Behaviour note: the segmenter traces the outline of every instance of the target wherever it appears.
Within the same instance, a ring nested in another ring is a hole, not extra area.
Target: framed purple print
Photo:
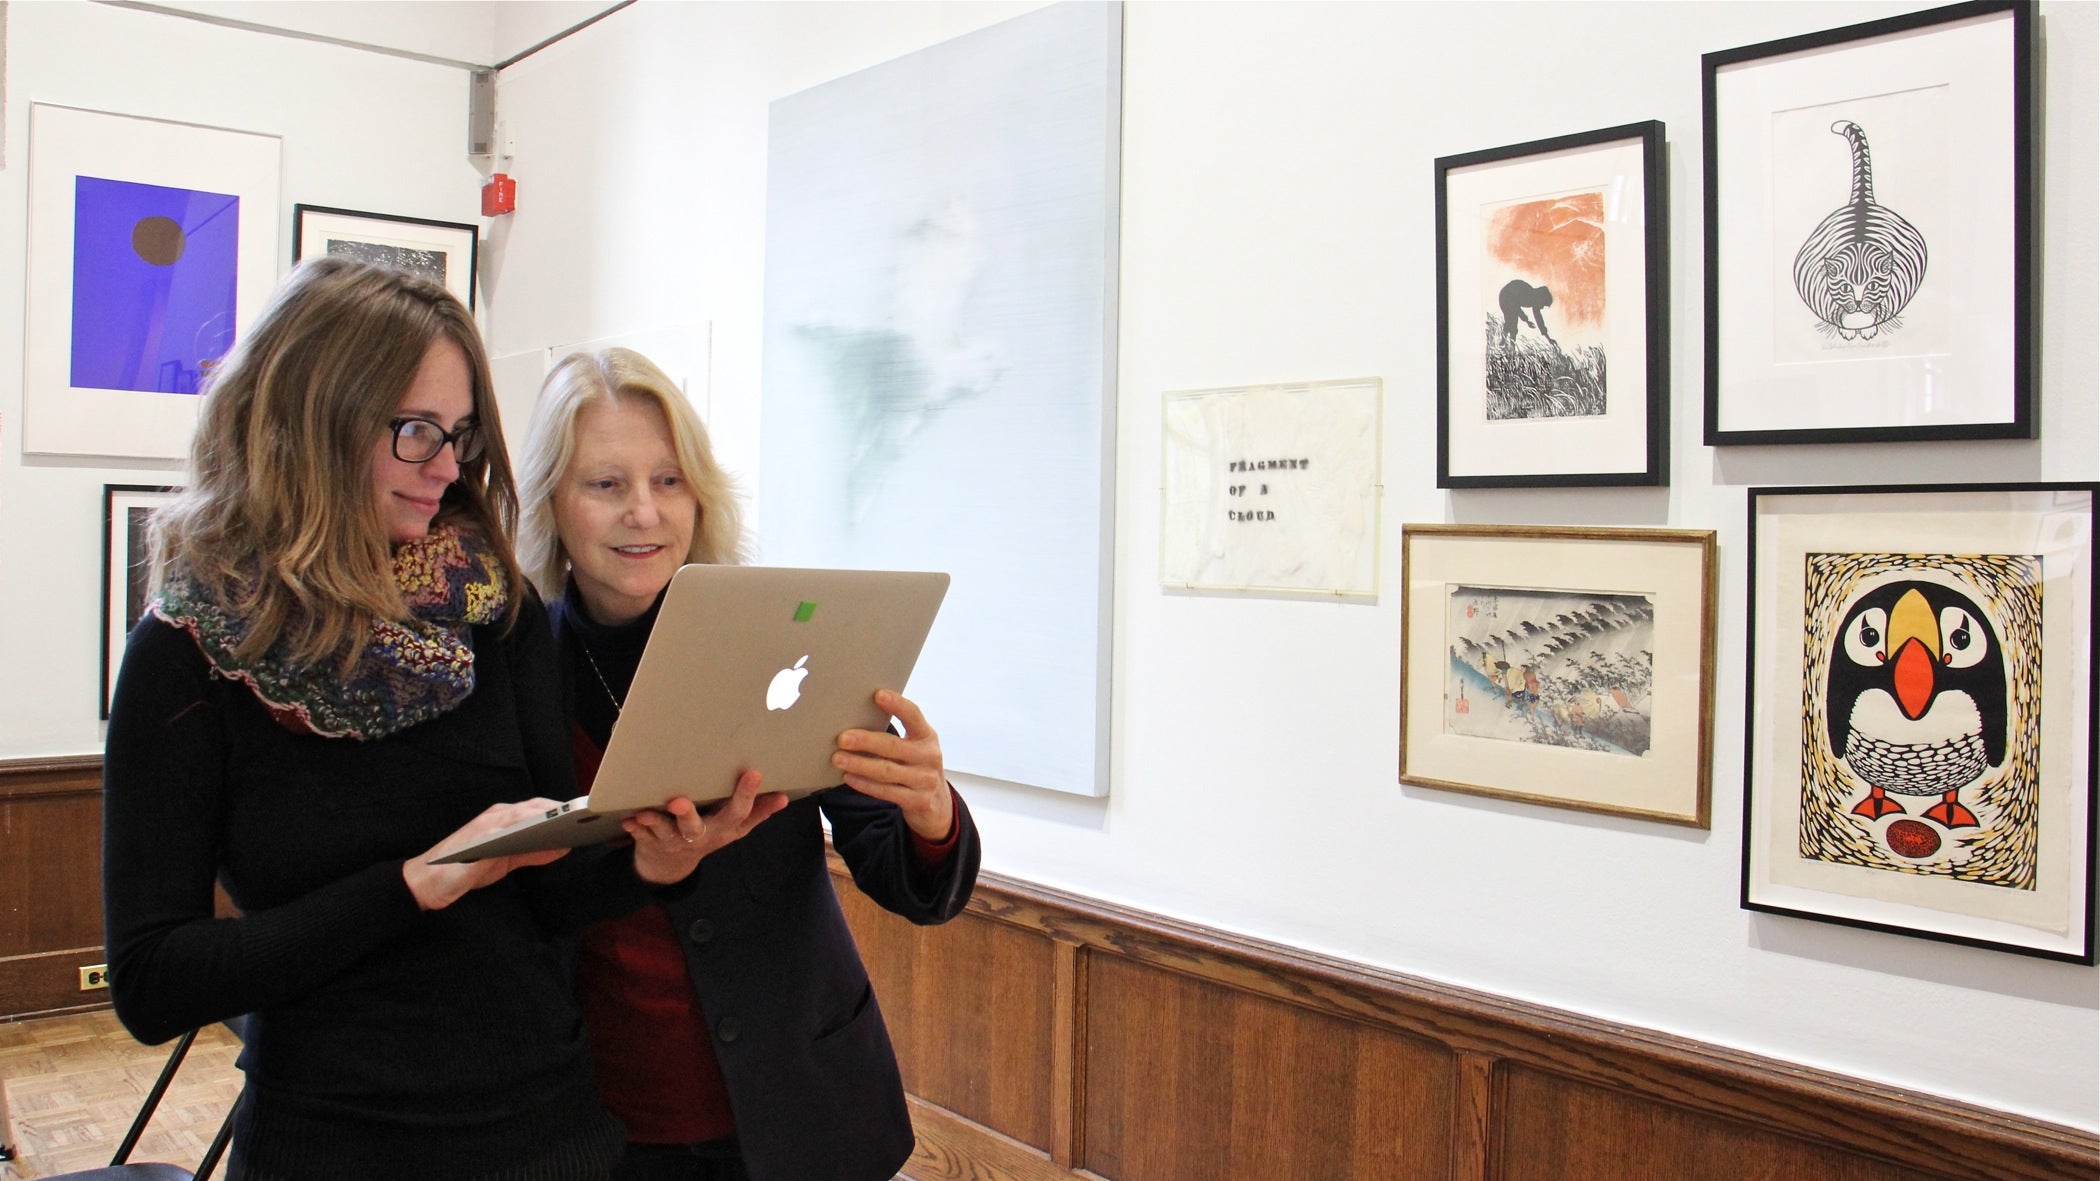
[[[2034,437],[2033,401],[2034,7],[2030,0],[1978,0],[1703,56],[1706,295],[1705,442],[1710,445]]]
[[[71,383],[74,387],[172,394],[196,394],[201,375],[231,348],[236,307],[240,198],[236,195],[82,176],[75,179]]]
[[[1659,485],[1666,481],[1668,388],[1666,187],[1663,175],[1663,124],[1652,121],[1446,157],[1436,160],[1438,320],[1438,487]]]
[[[277,204],[281,141],[276,137],[41,104],[32,104],[23,446],[26,453],[175,461],[186,455],[202,384],[266,297],[276,278]]]
[[[2100,483],[1750,490],[1752,616],[1743,894],[1744,907],[2089,964],[2094,962],[2094,612],[2093,497]]]

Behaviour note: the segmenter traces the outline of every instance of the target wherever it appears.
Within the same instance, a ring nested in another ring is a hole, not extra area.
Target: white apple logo
[[[798,701],[801,691],[801,682],[810,672],[804,667],[809,657],[806,653],[793,667],[781,670],[773,677],[767,691],[766,705],[769,710],[785,710],[791,707]]]

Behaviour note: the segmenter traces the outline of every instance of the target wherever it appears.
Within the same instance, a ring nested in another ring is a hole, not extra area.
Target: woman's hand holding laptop
[[[492,805],[468,823],[420,857],[403,864],[403,877],[421,910],[432,911],[444,909],[469,892],[500,881],[514,869],[547,864],[562,857],[568,850],[557,849],[517,854],[464,863],[433,864],[431,860],[455,848],[462,847],[558,804],[548,798],[535,798],[518,802]]]
[[[637,875],[653,885],[670,885],[690,875],[707,855],[739,839],[788,804],[781,793],[761,793],[762,773],[749,769],[740,776],[733,794],[704,814],[690,800],[682,797],[671,800],[662,810],[646,810],[622,821],[622,827],[635,841],[634,862]]]
[[[878,690],[874,695],[875,704],[903,723],[904,737],[885,732],[851,729],[841,733],[832,763],[843,772],[843,782],[858,792],[898,805],[910,829],[924,840],[938,844],[945,840],[953,827],[954,807],[949,783],[946,779],[938,736],[916,704],[892,690]]]

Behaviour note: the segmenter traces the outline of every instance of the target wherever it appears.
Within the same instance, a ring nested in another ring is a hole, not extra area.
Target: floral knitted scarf
[[[171,571],[149,611],[190,633],[216,673],[247,685],[281,726],[323,737],[378,739],[444,714],[464,701],[475,686],[474,657],[467,627],[501,618],[510,597],[503,567],[475,533],[448,524],[394,549],[394,574],[413,616],[408,622],[374,621],[354,676],[345,679],[332,660],[310,665],[291,660],[280,641],[251,663],[241,664],[233,655],[248,635],[250,621],[228,609],[178,570]]]

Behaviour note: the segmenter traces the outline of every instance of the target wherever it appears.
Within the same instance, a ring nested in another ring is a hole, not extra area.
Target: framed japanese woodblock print
[[[2025,0],[1984,0],[1704,55],[1706,315],[1705,441],[1708,445],[2033,437],[2033,360],[2034,6]]]
[[[1406,783],[1707,828],[1709,820],[1716,546],[1712,531],[1412,524],[1403,527],[1403,620],[1400,780]]]
[[[1742,902],[1748,908],[2079,962],[2094,963],[2094,638],[2093,483],[1917,487],[1751,489],[1751,653]]]
[[[1438,487],[1656,484],[1666,483],[1668,386],[1667,236],[1662,123],[1651,121],[1437,159],[1438,397]]]
[[[179,488],[133,485],[105,485],[103,499],[103,553],[101,718],[108,719],[111,698],[129,634],[143,616],[150,583],[150,556],[147,531],[152,510],[174,499]]]
[[[366,262],[408,271],[441,284],[471,310],[475,307],[475,279],[478,262],[478,231],[475,225],[300,204],[294,206],[293,262],[323,255],[347,255]]]

